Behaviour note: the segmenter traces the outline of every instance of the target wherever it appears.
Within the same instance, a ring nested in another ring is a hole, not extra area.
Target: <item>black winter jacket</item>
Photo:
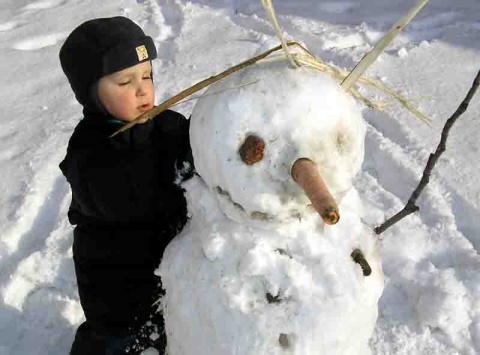
[[[164,250],[168,243],[183,227],[187,219],[186,201],[182,189],[173,182],[177,177],[176,170],[183,167],[185,162],[190,164],[190,175],[193,170],[193,162],[189,141],[189,122],[181,114],[168,110],[144,124],[138,125],[114,137],[108,137],[121,126],[108,121],[110,117],[85,112],[85,118],[79,123],[70,139],[65,159],[61,162],[60,167],[71,186],[72,200],[68,215],[71,224],[75,225],[73,249],[75,268],[81,304],[88,322],[100,332],[111,335],[121,335],[130,333],[146,321],[159,292],[159,278],[153,274],[159,264]]]

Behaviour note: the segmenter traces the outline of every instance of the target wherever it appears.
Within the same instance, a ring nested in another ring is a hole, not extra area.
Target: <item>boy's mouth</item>
[[[145,104],[140,106],[139,105],[138,109],[143,112],[145,112],[151,109],[152,107],[153,106],[149,104]]]

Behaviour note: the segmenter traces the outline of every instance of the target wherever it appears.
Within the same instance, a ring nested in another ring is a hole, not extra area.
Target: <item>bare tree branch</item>
[[[463,101],[451,117],[446,122],[443,129],[440,142],[436,149],[435,153],[431,154],[424,170],[423,175],[419,184],[412,194],[404,208],[394,216],[388,219],[381,225],[374,228],[375,233],[380,234],[393,225],[405,217],[419,210],[419,208],[416,204],[417,200],[429,181],[431,173],[434,167],[441,155],[446,149],[446,144],[449,132],[455,122],[466,110],[471,100],[480,84],[480,70],[473,82],[472,86]]]

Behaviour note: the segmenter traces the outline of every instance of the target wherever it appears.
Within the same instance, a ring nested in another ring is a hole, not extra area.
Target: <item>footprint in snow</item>
[[[14,44],[13,48],[24,51],[29,51],[36,50],[55,45],[60,42],[64,40],[68,35],[64,33],[53,33],[55,34],[44,35],[28,38],[22,41],[20,41]]]

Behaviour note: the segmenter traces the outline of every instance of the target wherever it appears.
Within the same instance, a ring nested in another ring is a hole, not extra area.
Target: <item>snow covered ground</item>
[[[198,81],[252,56],[260,48],[277,44],[274,33],[266,21],[259,0],[125,0],[121,1],[63,0],[3,0],[0,6],[0,49],[1,53],[0,120],[0,354],[67,354],[76,328],[83,318],[76,289],[71,254],[72,230],[65,218],[70,198],[68,186],[57,166],[63,157],[68,139],[81,114],[59,65],[58,52],[61,44],[71,30],[86,19],[124,14],[138,23],[156,40],[160,58],[154,63],[157,103]],[[384,293],[380,301],[379,318],[371,344],[374,354],[480,354],[480,190],[479,179],[480,97],[479,92],[452,130],[446,153],[442,156],[430,184],[419,201],[421,212],[399,223],[382,235],[381,253],[386,282]],[[364,165],[354,183],[368,209],[365,221],[372,227],[401,208],[415,186],[430,152],[435,149],[444,123],[464,97],[480,67],[480,3],[476,0],[432,0],[400,37],[395,40],[368,73],[411,97],[430,99],[417,102],[420,110],[434,119],[431,128],[416,120],[395,104],[384,114],[367,109],[363,113],[367,123],[366,154]],[[341,67],[351,68],[415,1],[371,0],[330,1],[302,0],[275,0],[274,4],[287,38],[299,40],[318,56]],[[192,111],[193,101],[176,108],[187,116]]]

